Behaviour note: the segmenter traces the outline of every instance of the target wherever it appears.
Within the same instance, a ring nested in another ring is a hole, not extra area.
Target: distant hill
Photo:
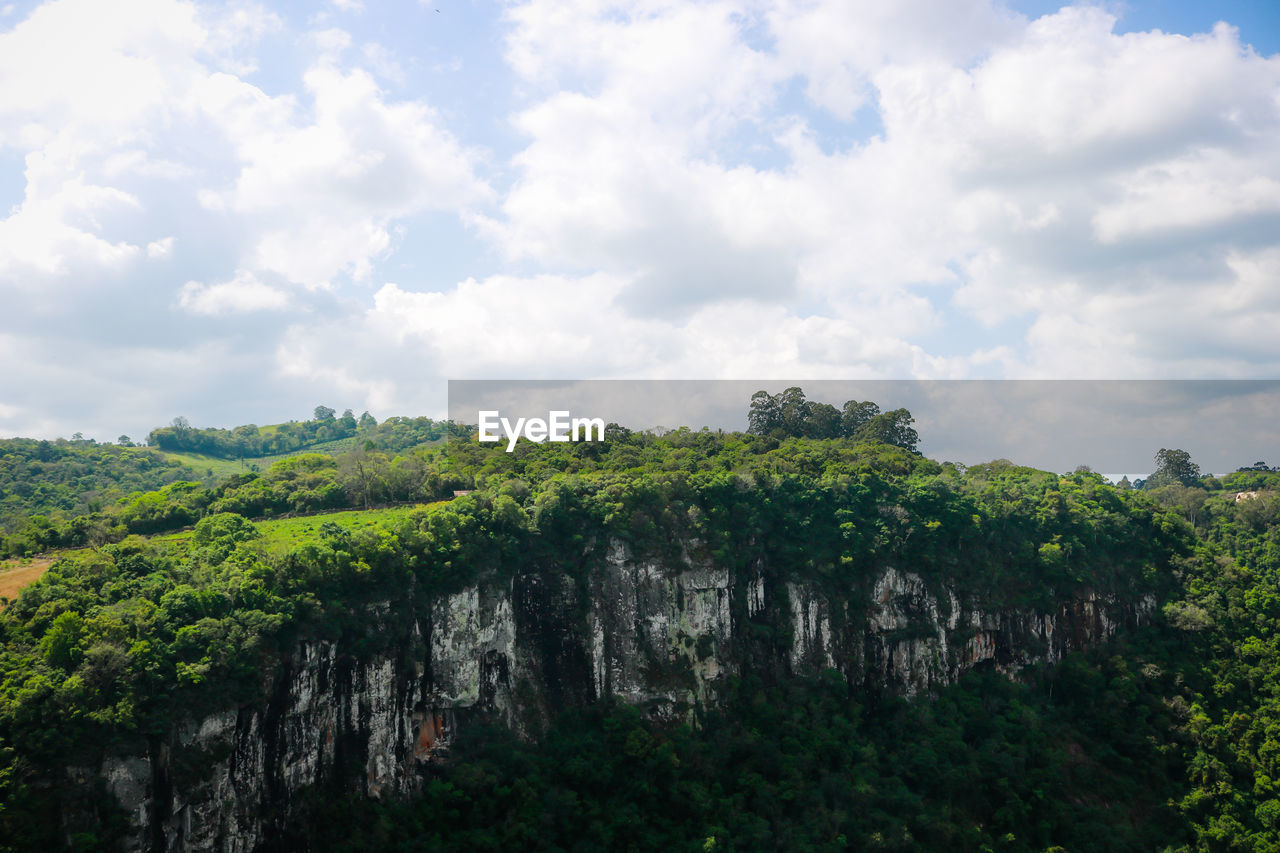
[[[91,440],[41,440],[17,438],[0,440],[0,532],[12,529],[32,516],[76,516],[96,511],[133,492],[154,490],[177,481],[198,478],[196,471],[182,462],[150,449],[97,443]]]
[[[184,418],[177,418],[168,426],[152,430],[147,439],[148,445],[167,452],[198,454],[217,459],[236,460],[264,457],[276,457],[304,450],[314,452],[342,452],[371,441],[379,450],[394,451],[442,440],[449,430],[449,422],[425,418],[392,417],[380,423],[366,411],[357,419],[349,408],[339,416],[331,408],[318,406],[312,419],[265,426],[249,424],[231,428],[195,428]]]
[[[194,428],[183,418],[176,418],[171,425],[150,431],[147,447],[135,446],[122,435],[120,444],[102,444],[90,439],[37,440],[20,438],[0,440],[0,556],[32,554],[55,548],[114,541],[127,533],[190,524],[203,509],[200,500],[231,478],[255,476],[283,460],[307,453],[333,457],[364,450],[393,454],[442,441],[452,424],[423,417],[391,417],[380,423],[366,412],[357,420],[349,410],[338,416],[328,407],[317,407],[313,420],[261,426],[244,425],[231,428]],[[157,499],[166,505],[185,505],[189,511],[154,520],[146,506]],[[290,509],[315,509],[335,506],[333,497],[321,500],[314,498],[290,503]],[[263,504],[274,507],[280,500],[272,499]],[[331,461],[326,470],[337,468]]]

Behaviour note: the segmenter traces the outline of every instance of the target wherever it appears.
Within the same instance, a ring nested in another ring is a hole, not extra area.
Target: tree
[[[1166,485],[1176,485],[1190,486],[1198,484],[1201,474],[1199,466],[1192,461],[1189,453],[1183,450],[1161,448],[1155,456],[1157,470],[1144,482],[1144,488],[1150,489]]]
[[[880,413],[879,407],[876,403],[869,401],[862,402],[854,400],[845,402],[842,412],[841,429],[842,436],[853,437],[874,417]]]
[[[134,445],[129,436],[122,434],[117,438],[117,444],[122,447],[133,447]]]
[[[1162,505],[1176,511],[1191,523],[1194,527],[1209,494],[1205,490],[1177,484],[1169,484],[1155,488],[1151,491],[1151,495]]]
[[[793,386],[784,390],[777,398],[778,411],[781,422],[781,427],[788,436],[802,436],[809,421],[810,411],[810,405],[806,399],[803,390],[799,387]]]
[[[918,433],[911,425],[915,420],[907,409],[901,408],[873,416],[856,434],[857,438],[876,441],[898,446],[913,452],[917,451],[919,439]]]
[[[832,405],[824,403],[810,403],[806,428],[804,433],[806,437],[824,439],[841,437],[842,432],[842,418],[841,411]]]
[[[358,421],[358,428],[362,430],[370,429],[377,426],[378,421],[367,411],[363,412]]]
[[[748,417],[748,432],[757,435],[767,435],[774,430],[781,427],[781,416],[778,399],[765,391],[761,390],[752,395]]]
[[[338,472],[339,481],[349,496],[353,499],[360,498],[365,509],[369,509],[373,502],[375,489],[385,488],[389,466],[389,460],[385,454],[373,452],[366,448],[359,451],[346,454],[340,458]]]
[[[318,421],[329,421],[335,419],[336,411],[329,407],[319,405],[315,407],[313,420]]]

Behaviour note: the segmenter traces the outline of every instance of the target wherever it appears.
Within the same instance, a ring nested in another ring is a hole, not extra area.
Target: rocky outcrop
[[[1155,601],[1122,602],[1086,589],[1049,611],[991,608],[943,585],[931,586],[912,572],[890,569],[868,573],[862,586],[838,595],[813,583],[779,580],[759,565],[738,573],[686,555],[676,566],[637,557],[615,541],[587,578],[539,570],[439,597],[386,654],[360,658],[338,642],[302,641],[269,677],[266,701],[188,721],[144,753],[107,756],[100,774],[133,821],[129,849],[249,851],[289,846],[296,803],[304,796],[355,790],[372,797],[415,790],[425,765],[442,757],[459,728],[480,720],[499,721],[532,737],[556,710],[610,696],[641,706],[654,717],[694,719],[698,708],[716,703],[728,676],[750,671],[786,676],[836,670],[854,687],[917,695],[953,682],[968,669],[985,663],[1008,673],[1105,640],[1124,624],[1141,620]],[[391,602],[370,609],[371,630],[380,629]]]

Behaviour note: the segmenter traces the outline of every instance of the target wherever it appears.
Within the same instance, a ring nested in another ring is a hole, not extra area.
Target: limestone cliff
[[[480,720],[499,721],[533,737],[555,710],[609,696],[640,705],[652,716],[689,719],[720,696],[727,678],[749,669],[781,676],[836,670],[855,688],[919,694],[953,682],[967,669],[986,663],[1009,673],[1109,638],[1120,627],[1143,619],[1155,600],[1122,601],[1084,588],[1047,611],[985,605],[969,594],[896,567],[868,571],[861,584],[837,594],[813,581],[788,580],[760,565],[734,571],[691,556],[668,562],[639,558],[614,541],[586,576],[535,569],[438,597],[414,619],[407,635],[387,638],[389,652],[362,656],[340,642],[304,640],[265,677],[265,701],[187,721],[139,753],[109,755],[100,773],[131,818],[130,850],[250,850],[288,846],[300,801],[352,789],[371,797],[414,790],[426,765],[444,756],[457,730]],[[405,602],[387,601],[368,610],[371,633],[392,631],[387,615]],[[87,779],[95,768],[74,768],[73,776]]]

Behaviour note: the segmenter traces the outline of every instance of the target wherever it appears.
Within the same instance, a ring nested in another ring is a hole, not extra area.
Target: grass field
[[[317,443],[280,454],[256,457],[247,457],[242,460],[231,460],[195,453],[155,450],[163,456],[193,468],[201,478],[221,481],[233,475],[246,473],[254,470],[263,471],[279,460],[298,455],[314,453],[336,455],[352,451],[363,445],[365,439],[358,435]],[[441,439],[420,444],[425,448],[443,443]],[[264,434],[276,430],[276,426],[259,428]]]
[[[300,454],[319,453],[333,455],[354,449],[357,445],[357,439],[352,437],[320,443],[281,454],[257,457],[248,457],[242,460],[229,460],[202,454],[157,450],[163,456],[189,466],[196,470],[201,477],[212,477],[220,481],[237,474],[247,473],[255,469],[263,471],[279,460]]]
[[[384,527],[408,516],[410,512],[424,506],[436,506],[447,502],[442,501],[437,503],[379,509],[342,511],[294,518],[274,519],[255,523],[262,535],[262,540],[269,552],[283,553],[305,543],[319,538],[322,524],[333,523],[352,531],[373,527]]]
[[[270,553],[285,553],[297,546],[319,538],[322,524],[333,523],[352,531],[375,526],[386,526],[405,517],[411,512],[422,507],[442,506],[447,500],[425,504],[366,510],[349,510],[329,512],[291,518],[272,519],[255,522],[256,527],[262,535],[261,541]],[[190,539],[193,531],[188,530],[154,537],[152,542],[181,545]]]
[[[191,467],[202,477],[213,477],[220,481],[236,474],[246,473],[251,470],[249,466],[256,463],[261,469],[269,466],[276,457],[266,457],[258,459],[228,460],[199,454],[158,450],[165,457]]]

